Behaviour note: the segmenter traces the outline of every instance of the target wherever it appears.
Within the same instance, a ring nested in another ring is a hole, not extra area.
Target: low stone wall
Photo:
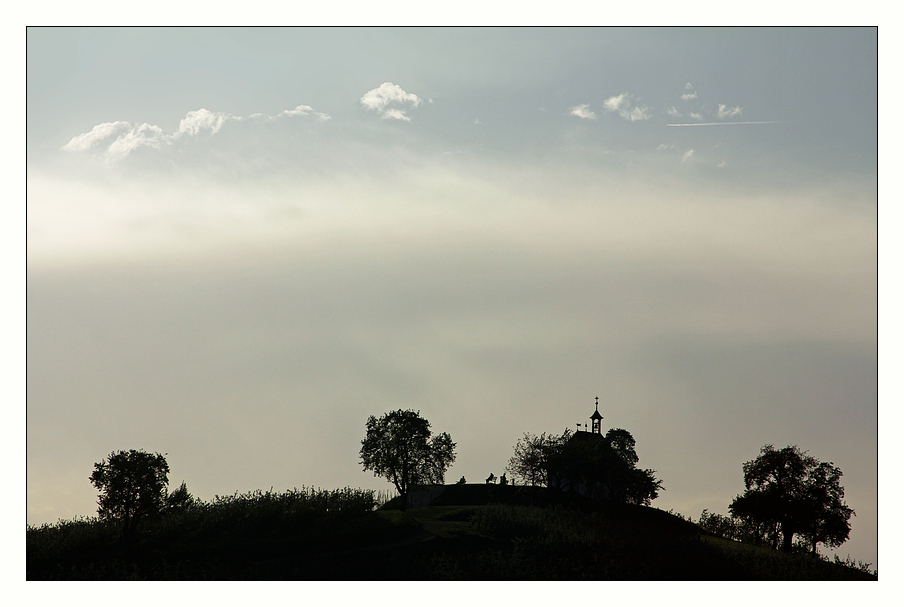
[[[413,509],[427,507],[440,495],[446,490],[447,485],[436,485],[409,491],[407,497],[407,509]]]

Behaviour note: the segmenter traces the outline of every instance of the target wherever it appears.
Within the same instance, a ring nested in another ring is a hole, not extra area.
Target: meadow
[[[400,496],[385,502],[374,491],[348,488],[333,490],[305,488],[281,492],[257,491],[194,502],[185,508],[146,522],[133,545],[122,544],[117,525],[91,517],[26,528],[27,580],[876,580],[877,574],[862,563],[817,558],[805,553],[785,554],[768,548],[719,537],[684,516],[650,507],[606,504],[543,488],[469,484],[451,485],[427,507],[402,510]]]

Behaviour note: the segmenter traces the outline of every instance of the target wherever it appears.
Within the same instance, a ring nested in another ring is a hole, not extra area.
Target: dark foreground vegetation
[[[210,503],[194,500],[144,521],[128,542],[114,519],[86,518],[27,528],[27,579],[32,580],[654,580],[876,580],[865,564],[827,560],[804,553],[788,553],[718,537],[682,517],[649,507],[627,504],[615,506],[540,487],[462,484],[450,486],[426,508],[400,510],[400,497],[377,509],[374,491],[354,489],[327,491],[306,489],[283,492],[256,492],[216,498]]]

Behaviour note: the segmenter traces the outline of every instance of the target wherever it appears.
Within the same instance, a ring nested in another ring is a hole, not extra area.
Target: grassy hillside
[[[489,485],[452,485],[428,507],[402,512],[396,499],[375,512],[362,491],[346,490],[319,501],[297,494],[256,493],[225,498],[150,522],[130,549],[119,544],[115,527],[93,518],[27,529],[27,579],[287,580],[731,580],[838,580],[877,579],[862,571],[802,555],[790,555],[706,535],[693,523],[657,509],[637,506],[612,507],[546,489]]]

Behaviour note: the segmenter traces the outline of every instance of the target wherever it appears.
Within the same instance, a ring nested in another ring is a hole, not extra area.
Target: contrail
[[[741,122],[728,122],[706,123],[690,123],[668,124],[666,125],[670,127],[683,127],[706,126],[742,125],[761,124],[786,124],[792,121],[749,121],[745,122]]]

